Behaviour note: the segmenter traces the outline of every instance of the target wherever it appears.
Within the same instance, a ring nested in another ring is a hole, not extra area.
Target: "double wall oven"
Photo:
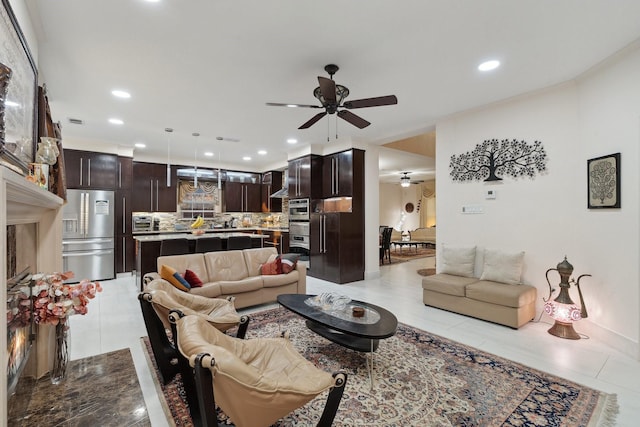
[[[289,199],[289,248],[291,252],[298,253],[308,258],[310,252],[309,237],[310,203],[310,199]]]

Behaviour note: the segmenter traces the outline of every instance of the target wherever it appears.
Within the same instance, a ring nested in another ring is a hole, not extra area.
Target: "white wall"
[[[580,281],[590,317],[575,326],[578,331],[597,336],[628,354],[638,357],[640,296],[639,291],[639,211],[638,204],[640,119],[640,51],[637,47],[575,81],[534,94],[457,115],[437,124],[437,219],[439,243],[455,245],[474,245],[511,251],[522,250],[526,251],[523,281],[538,288],[538,310],[542,308],[542,298],[549,294],[544,272],[560,263],[565,255],[575,268],[574,277],[586,273],[594,275]],[[480,182],[454,183],[449,175],[450,155],[469,151],[484,140],[491,138],[512,138],[543,142],[548,155],[547,173],[532,180],[506,178],[498,184]],[[587,210],[586,159],[621,151],[622,209]],[[461,214],[461,207],[466,204],[483,205],[484,214]],[[497,199],[488,200],[483,196],[487,189],[497,190]],[[559,284],[559,276],[551,272],[552,285]],[[572,287],[571,296],[578,302],[577,291]]]
[[[410,187],[402,188],[400,184],[380,183],[379,188],[380,188],[379,211],[380,225],[387,225],[401,231],[409,231],[420,227],[420,215],[417,209],[420,198],[420,185],[410,185]],[[414,204],[414,211],[408,214],[403,207],[409,202]]]

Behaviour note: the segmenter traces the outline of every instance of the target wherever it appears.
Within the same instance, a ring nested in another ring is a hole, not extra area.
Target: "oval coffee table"
[[[342,310],[326,310],[310,305],[306,301],[316,295],[296,294],[282,294],[277,297],[278,304],[308,320],[306,324],[309,329],[321,336],[339,345],[359,352],[368,353],[371,364],[367,358],[368,369],[372,387],[373,387],[373,369],[374,359],[373,355],[379,344],[379,340],[391,337],[396,333],[398,321],[394,314],[383,308],[369,303],[353,300]],[[352,317],[352,310],[354,306],[361,307],[366,311],[363,317]]]

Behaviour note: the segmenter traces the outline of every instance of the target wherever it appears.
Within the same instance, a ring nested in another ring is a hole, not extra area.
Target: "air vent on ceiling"
[[[79,125],[83,125],[83,120],[74,118],[70,118],[68,119],[70,123]]]

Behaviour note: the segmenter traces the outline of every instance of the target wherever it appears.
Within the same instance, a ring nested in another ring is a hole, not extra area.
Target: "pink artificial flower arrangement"
[[[101,292],[102,288],[99,282],[91,282],[85,279],[76,284],[66,284],[64,281],[74,276],[73,272],[65,272],[67,273],[37,274],[32,277],[35,282],[33,289],[33,314],[35,323],[56,325],[60,323],[64,323],[69,316],[75,314],[79,314],[83,315],[87,313],[89,300],[94,298],[97,292]]]

